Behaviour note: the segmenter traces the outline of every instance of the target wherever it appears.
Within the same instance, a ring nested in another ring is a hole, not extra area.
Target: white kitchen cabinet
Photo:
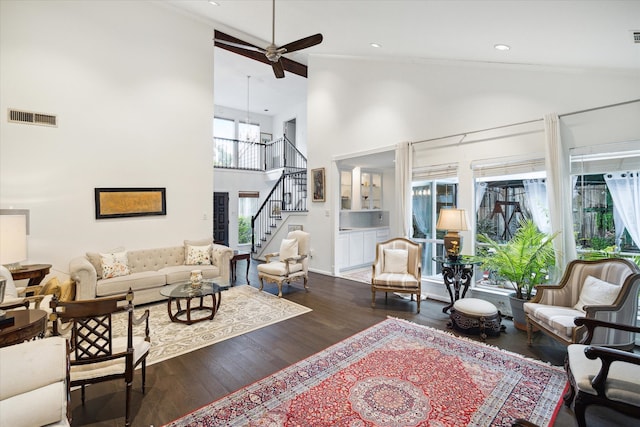
[[[339,271],[349,266],[349,235],[341,232],[338,236],[336,243],[337,251],[337,267]]]
[[[364,263],[363,244],[363,231],[353,231],[349,233],[349,266],[356,266]]]
[[[375,261],[376,245],[379,242],[388,240],[389,234],[389,228],[375,228],[371,229],[346,231],[340,232],[336,241],[337,261],[338,271],[361,267],[370,266]]]
[[[364,258],[363,263],[368,264],[372,264],[375,259],[375,251],[377,240],[377,234],[376,230],[372,230],[368,231],[363,231],[363,250]]]
[[[382,209],[382,173],[374,172],[361,172],[361,187],[360,191],[361,195],[361,209],[375,209],[377,210]]]

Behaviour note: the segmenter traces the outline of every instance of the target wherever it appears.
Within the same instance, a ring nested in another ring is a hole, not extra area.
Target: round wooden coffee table
[[[169,316],[171,321],[190,325],[194,323],[206,320],[212,320],[220,306],[221,302],[221,292],[228,289],[230,287],[219,285],[212,280],[204,280],[199,288],[193,287],[190,282],[186,282],[173,285],[164,286],[160,291],[162,295],[168,297],[167,306]],[[200,300],[197,305],[192,306],[192,299]],[[211,299],[211,305],[206,305],[205,300],[207,297]],[[205,312],[203,314],[192,316],[195,312]],[[186,302],[186,307],[182,309],[182,302]]]
[[[46,327],[47,313],[43,310],[38,310],[26,309],[24,310],[10,310],[6,312],[6,318],[11,318],[15,319],[12,325],[0,326],[0,347],[16,344],[38,337],[43,337],[45,333]]]

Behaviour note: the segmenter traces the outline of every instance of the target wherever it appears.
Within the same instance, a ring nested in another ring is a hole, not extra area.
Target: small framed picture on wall
[[[325,168],[318,168],[316,169],[312,169],[311,173],[312,175],[312,202],[324,202],[326,198],[325,193]]]

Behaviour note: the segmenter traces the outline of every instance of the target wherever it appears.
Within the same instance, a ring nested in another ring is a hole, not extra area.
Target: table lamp
[[[5,265],[11,271],[15,271],[21,268],[20,262],[27,260],[27,220],[26,215],[16,214],[17,215],[7,214],[2,214],[0,217],[0,264]]]
[[[455,260],[459,258],[462,245],[462,238],[458,232],[468,230],[466,217],[466,213],[463,209],[449,208],[442,208],[440,212],[436,227],[439,230],[445,230],[448,232],[444,237],[444,245],[446,254],[448,258]]]

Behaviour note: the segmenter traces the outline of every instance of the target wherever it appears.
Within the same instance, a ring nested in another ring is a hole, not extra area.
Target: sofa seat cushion
[[[573,331],[575,327],[574,319],[578,317],[585,317],[585,312],[569,307],[553,306],[535,303],[524,303],[524,309],[525,313],[532,317],[539,323],[545,326],[556,334],[561,335],[567,338],[572,338]]]
[[[85,380],[112,375],[124,374],[125,368],[125,360],[123,356],[122,358],[115,359],[103,362],[84,365],[72,365],[70,372],[72,382],[76,381]],[[133,336],[134,358],[134,365],[140,360],[140,358],[147,354],[150,348],[150,343],[144,340],[144,337]],[[113,338],[113,353],[115,354],[126,351],[127,345],[127,337]]]
[[[382,287],[387,286],[395,288],[416,289],[418,288],[418,281],[414,275],[405,273],[382,273],[375,276],[375,286],[378,288]]]
[[[107,279],[102,279],[97,281],[96,293],[98,297],[114,295],[125,293],[131,288],[134,291],[163,286],[166,282],[166,277],[164,273],[157,271],[144,271],[146,272],[134,273],[125,276],[121,276]]]
[[[166,284],[175,284],[185,282],[190,280],[191,271],[196,269],[202,271],[202,275],[204,279],[212,279],[220,276],[220,270],[217,266],[211,265],[200,265],[196,266],[192,265],[182,265],[178,266],[172,266],[163,268],[158,271],[166,276]]]
[[[623,402],[631,405],[640,406],[640,366],[619,361],[611,364],[605,388],[605,393],[608,399]],[[599,371],[601,367],[601,360],[598,358],[594,360],[588,359],[584,352],[586,345],[576,344],[568,345],[567,351],[567,355],[571,370],[573,376],[578,389],[583,392],[595,395],[597,394],[591,383],[592,380]]]

